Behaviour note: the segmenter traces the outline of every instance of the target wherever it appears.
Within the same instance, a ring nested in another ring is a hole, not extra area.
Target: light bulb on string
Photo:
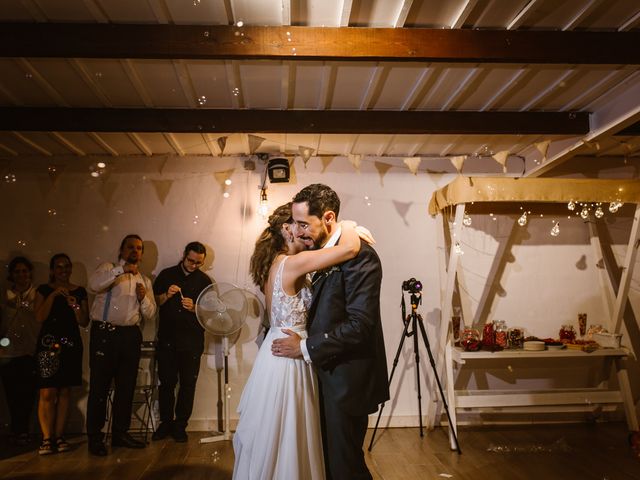
[[[560,234],[559,222],[556,222],[552,228],[550,232],[551,236],[556,237]]]
[[[472,225],[472,220],[471,218],[466,211],[465,211],[463,219],[463,225],[468,227]]]
[[[573,211],[574,211],[576,207],[576,203],[572,200],[570,200],[567,206],[568,210]]]
[[[604,216],[604,212],[601,206],[598,206],[595,211],[594,214],[597,219],[601,218]]]
[[[609,205],[609,211],[612,213],[616,213],[623,204],[619,202],[611,202]]]
[[[372,205],[372,201],[370,196],[366,195],[365,195],[363,199],[366,206],[369,207]]]
[[[580,216],[581,218],[586,220],[588,218],[589,214],[589,210],[587,206],[584,206],[581,211],[580,214]]]
[[[456,242],[454,246],[454,250],[455,254],[460,256],[464,255],[464,252],[459,242]]]
[[[262,217],[266,219],[268,217],[269,211],[268,199],[266,191],[266,188],[262,188],[260,194],[260,202],[258,208],[258,214]]]
[[[16,175],[13,173],[6,173],[3,178],[5,183],[15,183],[17,180]]]
[[[527,212],[524,212],[518,219],[518,223],[520,226],[524,226],[527,225],[528,221],[528,219]]]

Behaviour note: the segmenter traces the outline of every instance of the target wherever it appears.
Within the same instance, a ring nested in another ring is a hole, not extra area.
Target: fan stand
[[[224,363],[224,387],[223,398],[224,420],[224,431],[220,434],[202,438],[200,439],[200,443],[211,443],[221,441],[227,441],[232,439],[232,434],[230,428],[230,394],[231,390],[229,384],[228,367],[229,345],[228,336],[222,336]]]

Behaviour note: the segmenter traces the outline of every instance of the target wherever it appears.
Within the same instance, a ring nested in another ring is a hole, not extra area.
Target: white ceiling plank
[[[395,21],[393,23],[394,28],[399,28],[403,27],[405,23],[410,10],[412,6],[413,0],[403,0],[398,11]],[[473,0],[476,1],[478,0]]]
[[[157,20],[159,24],[166,24],[173,23],[171,17],[170,12],[164,0],[147,0],[147,2]]]
[[[549,147],[548,160],[542,164],[529,170],[525,176],[532,177],[539,177],[578,154],[589,152],[588,144],[615,133],[635,123],[640,121],[640,72],[636,72],[628,78],[624,85],[617,88],[625,91],[620,91],[611,101],[592,113],[590,117],[590,129],[589,133],[577,141],[573,139],[552,143]]]
[[[223,152],[221,152],[217,143],[217,139],[213,137],[213,135],[209,133],[201,134],[206,146],[210,152],[212,156],[218,156]]]
[[[576,70],[573,68],[562,73],[557,79],[544,89],[540,91],[533,97],[523,106],[520,109],[521,112],[527,111],[533,108],[546,97],[552,93],[558,88],[572,76],[576,75]]]
[[[283,110],[293,108],[293,102],[295,95],[296,64],[292,62],[283,62],[282,66],[281,87],[280,108]]]
[[[342,6],[339,12],[339,26],[344,27],[349,26],[349,22],[351,14],[352,8],[352,0],[342,0]]]
[[[189,108],[196,108],[197,106],[196,98],[200,97],[194,88],[192,80],[185,62],[184,60],[173,60],[172,63],[184,95],[187,101]]]
[[[282,25],[291,25],[291,0],[282,0]]]
[[[395,133],[394,135],[390,135],[390,137],[387,142],[386,142],[379,147],[376,154],[378,156],[385,156],[387,153],[390,147],[394,142],[396,138],[396,137]]]
[[[5,151],[6,152],[10,155],[14,156],[18,156],[19,155],[18,152],[1,143],[0,144],[0,149]]]
[[[98,0],[83,0],[84,5],[96,21],[97,22],[102,24],[109,23],[110,19],[102,7]]]
[[[409,91],[409,92],[399,110],[408,110],[415,104],[419,101],[419,97],[426,83],[434,72],[436,70],[426,67],[422,71],[413,86]]]
[[[618,31],[627,31],[634,27],[639,21],[640,23],[640,10],[639,10],[622,25],[618,28]]]
[[[50,132],[51,136],[62,145],[78,156],[86,156],[85,152],[68,139],[58,132]]]
[[[102,148],[108,152],[111,156],[115,157],[119,157],[119,152],[109,144],[97,133],[93,132],[89,132],[88,134],[90,138],[98,144]]]
[[[163,133],[164,137],[177,154],[181,157],[185,157],[185,152],[175,135],[176,134],[170,133]]]
[[[13,106],[24,106],[24,102],[23,102],[10,91],[1,83],[0,84],[0,93],[3,95],[12,102]]]
[[[52,152],[49,151],[35,142],[31,140],[19,132],[13,131],[13,135],[26,145],[42,154],[46,156],[53,156]]]
[[[49,20],[40,6],[35,0],[20,0],[20,2],[33,18],[37,22],[48,22]]]
[[[572,98],[569,102],[561,107],[558,111],[566,111],[570,110],[581,103],[585,99],[591,96],[601,88],[608,83],[614,84],[619,82],[615,81],[615,77],[629,74],[623,70],[614,70],[597,82],[593,84],[588,88],[583,90],[577,95]]]
[[[148,156],[152,156],[153,152],[149,146],[143,141],[137,133],[130,133],[132,132],[126,134],[141,152]]]
[[[528,4],[515,16],[507,26],[506,30],[512,30],[516,29],[523,24],[529,14],[532,10],[534,6],[538,3],[538,0],[530,0]]]
[[[132,60],[128,59],[121,59],[120,62],[127,76],[131,82],[138,95],[143,102],[146,107],[154,107],[153,102],[149,94],[134,65]]]
[[[82,61],[78,59],[73,58],[67,60],[69,63],[76,71],[88,87],[93,92],[103,105],[103,106],[112,107],[112,103],[103,90],[100,84],[95,81],[95,76],[91,74]]]
[[[319,89],[317,106],[316,110],[324,110],[330,106],[332,93],[336,74],[334,65],[329,65],[327,64],[323,66]]]
[[[58,91],[49,83],[27,59],[23,58],[19,58],[14,61],[26,72],[31,75],[33,79],[46,93],[58,106],[70,107],[70,105]]]
[[[494,95],[480,108],[480,111],[486,111],[491,109],[511,88],[515,87],[522,76],[528,71],[525,67],[521,69],[517,70],[515,74],[500,88],[496,91]]]
[[[234,60],[232,61],[225,61],[225,68],[229,85],[229,93],[233,110],[234,109],[243,108],[244,103],[243,98],[243,92],[238,62]]]
[[[372,72],[360,105],[360,110],[365,110],[371,107],[370,103],[372,98],[375,93],[381,76],[385,68],[379,65],[374,68]]]
[[[458,136],[455,136],[454,141],[445,146],[439,153],[439,155],[443,157],[448,155],[454,147],[455,148],[458,144],[458,142],[460,138],[459,134]]]
[[[359,139],[360,138],[360,134],[353,134],[349,139],[349,141],[345,141],[344,143],[345,147],[343,151],[343,155],[348,155],[352,153],[355,145]]]
[[[462,7],[458,12],[456,16],[451,20],[450,25],[450,29],[457,29],[461,28],[468,17],[473,10],[479,0],[466,0],[465,4]]]
[[[479,68],[473,68],[464,78],[459,84],[443,105],[440,110],[445,111],[449,109],[455,102],[464,92],[470,83],[478,76],[481,71]]]
[[[565,24],[562,28],[563,31],[567,31],[572,30],[578,26],[582,20],[588,16],[593,10],[597,6],[603,1],[601,0],[588,0],[583,6],[570,21]]]

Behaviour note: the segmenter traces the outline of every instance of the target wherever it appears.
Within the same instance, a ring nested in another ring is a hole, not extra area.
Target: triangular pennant
[[[319,157],[321,158],[322,166],[322,173],[324,173],[328,167],[335,157],[331,156],[322,156],[324,157]]]
[[[384,186],[383,179],[385,175],[388,171],[393,165],[377,161],[375,161],[374,164],[375,167],[378,172],[381,186]]]
[[[265,140],[265,138],[250,134],[248,134],[249,152],[252,156],[256,151]]]
[[[214,172],[214,176],[217,182],[218,182],[223,191],[226,186],[225,181],[226,183],[226,180],[230,179],[233,174],[235,169],[230,169],[224,171],[218,172]]]
[[[299,146],[298,149],[300,155],[303,161],[303,162],[306,169],[307,164],[311,157],[315,152],[315,150],[311,148],[303,146]]]
[[[222,156],[224,152],[225,146],[226,148],[226,144],[228,137],[226,136],[222,136],[217,139],[217,143],[220,149],[220,155]]]
[[[414,175],[416,175],[422,159],[421,157],[405,157],[403,160],[404,163]]]
[[[509,154],[509,151],[504,150],[496,153],[492,156],[497,163],[501,164],[503,168],[503,172],[506,173],[507,171],[506,162],[508,158]]]
[[[172,180],[151,180],[154,187],[156,193],[161,204],[164,205],[165,200],[168,195],[174,181]]]
[[[106,205],[109,206],[111,205],[111,201],[116,190],[118,185],[116,182],[108,182],[105,178],[101,183],[99,187],[99,191]]]
[[[408,222],[406,218],[408,211],[412,204],[411,202],[402,202],[394,200],[393,199],[393,204],[397,212],[398,212],[402,219],[404,223],[408,226]]]
[[[548,140],[544,140],[546,141],[539,142],[535,144],[536,149],[541,153],[543,157],[543,161],[545,161],[547,157],[547,154],[549,146],[551,142]]]
[[[459,173],[461,173],[464,163],[467,157],[466,155],[459,155],[461,156],[457,156],[451,157],[449,158],[452,164],[456,169]]]
[[[359,172],[360,170],[360,166],[362,159],[362,155],[360,154],[348,154],[348,159],[355,169]]]

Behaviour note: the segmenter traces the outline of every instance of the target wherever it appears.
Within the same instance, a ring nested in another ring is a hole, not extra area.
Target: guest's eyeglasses
[[[205,263],[202,261],[200,261],[192,259],[187,257],[187,258],[184,259],[191,265],[193,265],[197,267],[201,266]]]

